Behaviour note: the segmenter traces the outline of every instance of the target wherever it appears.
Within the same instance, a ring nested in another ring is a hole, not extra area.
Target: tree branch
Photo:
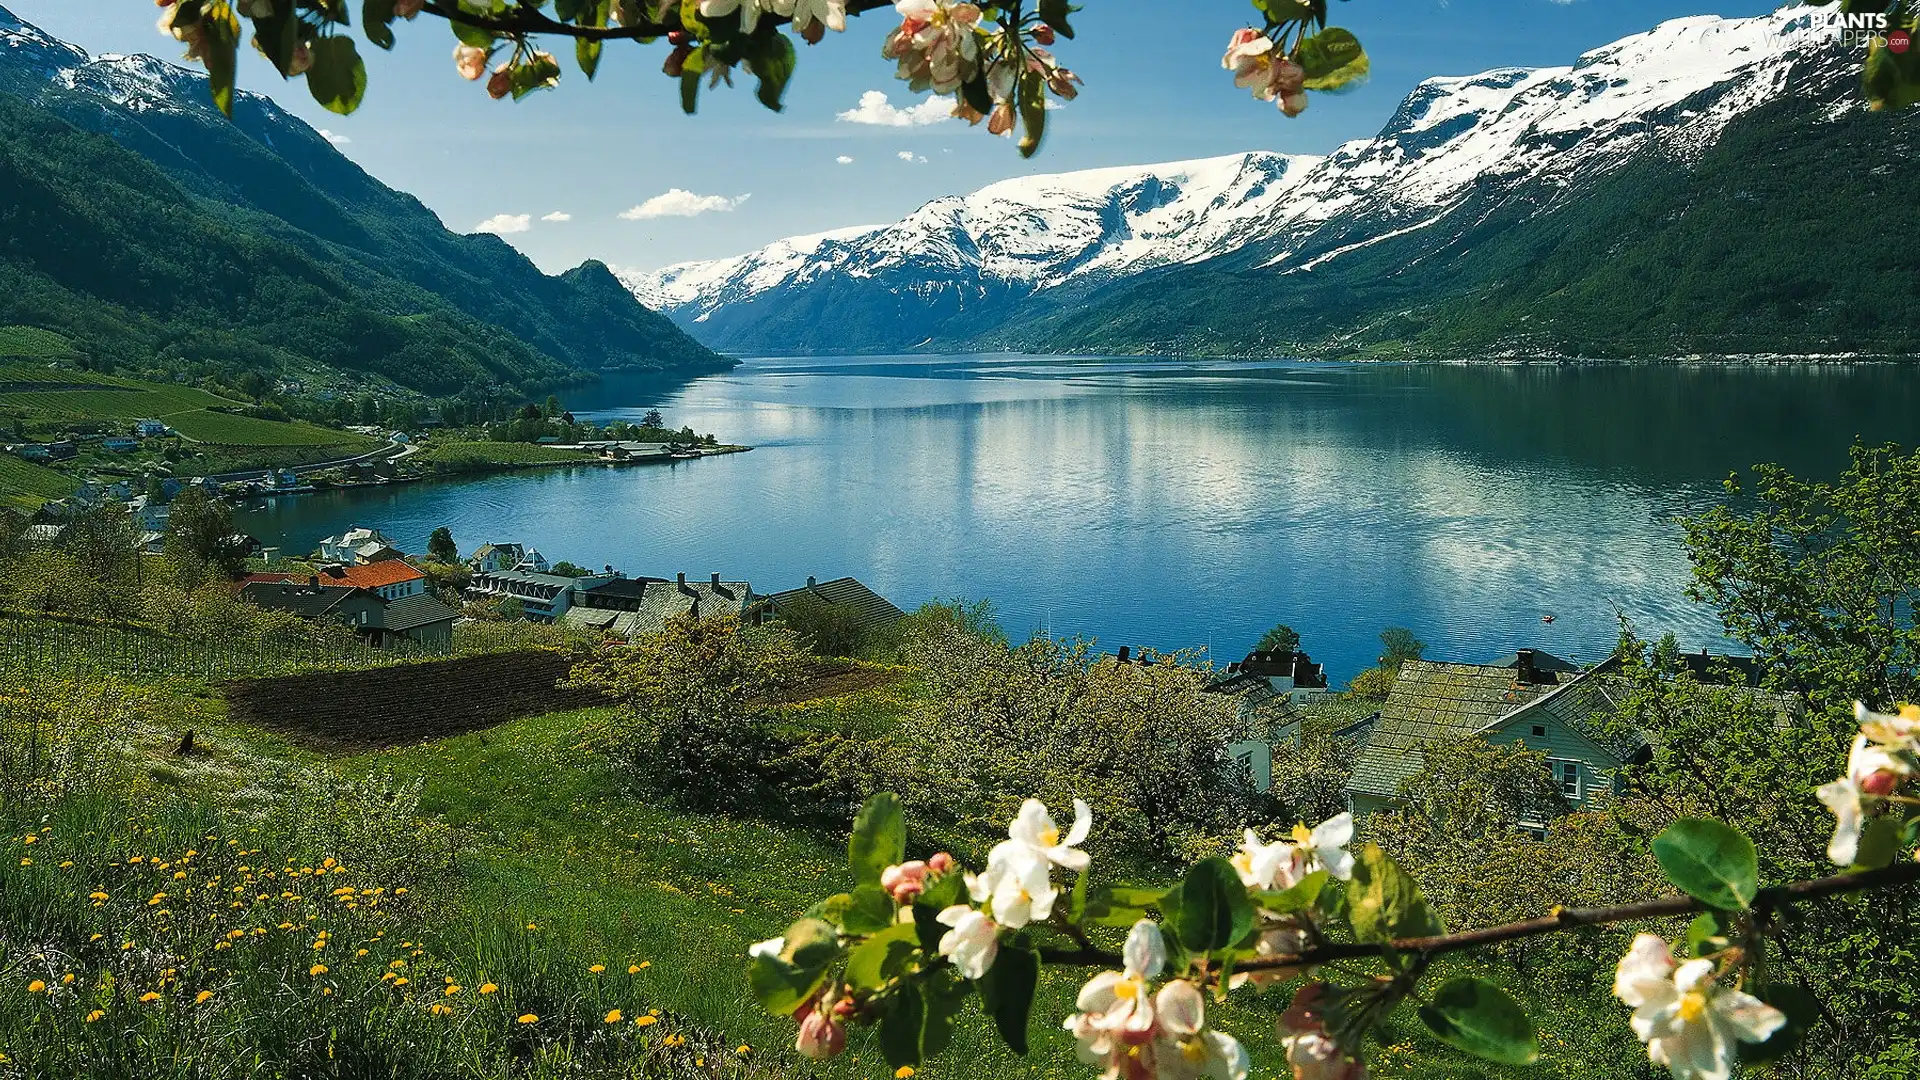
[[[1390,943],[1331,943],[1294,955],[1249,960],[1233,965],[1235,974],[1316,965],[1344,959],[1379,957],[1391,952],[1433,956],[1576,928],[1701,913],[1709,906],[1688,896],[1677,896],[1601,908],[1563,909],[1544,917],[1432,937],[1398,939]],[[1898,885],[1920,883],[1920,863],[1909,862],[1874,870],[1797,882],[1761,891],[1752,908],[1763,915],[1775,913],[1798,901]],[[1061,965],[1118,967],[1123,957],[1108,950],[1082,948],[1071,950],[1040,950],[1043,961]]]
[[[661,37],[671,32],[684,29],[679,18],[677,6],[670,8],[666,20],[647,19],[630,26],[593,27],[570,24],[551,17],[539,9],[521,6],[500,15],[484,15],[460,9],[456,0],[430,0],[420,11],[455,23],[510,36],[545,34],[593,41],[634,40]],[[846,7],[848,15],[858,15],[866,11],[892,6],[892,0],[848,0]],[[790,24],[792,17],[763,12],[760,19],[776,25]]]

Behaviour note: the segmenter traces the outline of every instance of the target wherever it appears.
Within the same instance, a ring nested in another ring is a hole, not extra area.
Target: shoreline
[[[422,474],[364,481],[319,485],[305,484],[294,487],[229,497],[237,504],[252,505],[284,497],[409,485],[432,481],[461,480],[529,470],[596,467],[614,469],[645,466],[669,465],[711,457],[749,452],[756,448],[748,445],[722,444],[690,455],[632,460],[618,460],[591,458],[577,460],[485,463],[479,467],[450,472],[427,472]]]

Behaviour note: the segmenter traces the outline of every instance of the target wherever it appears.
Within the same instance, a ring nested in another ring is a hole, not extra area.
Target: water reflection
[[[467,550],[492,538],[531,541],[552,557],[652,574],[727,572],[770,592],[818,575],[856,574],[907,607],[937,596],[991,596],[1011,629],[1093,634],[1110,644],[1211,645],[1222,658],[1239,653],[1267,624],[1286,619],[1342,677],[1373,658],[1381,625],[1409,624],[1440,658],[1485,659],[1527,644],[1591,659],[1615,637],[1615,611],[1700,644],[1715,622],[1683,601],[1687,570],[1673,518],[1717,500],[1726,473],[1764,459],[1816,474],[1834,472],[1852,438],[1915,440],[1915,380],[1899,369],[1361,366],[1115,361],[996,356],[764,360],[675,389],[608,385],[601,401],[569,402],[580,414],[635,417],[658,405],[673,423],[757,444],[755,453],[662,467],[577,470],[298,499],[256,515],[248,527],[296,549],[356,520],[378,525],[415,550],[443,523]]]

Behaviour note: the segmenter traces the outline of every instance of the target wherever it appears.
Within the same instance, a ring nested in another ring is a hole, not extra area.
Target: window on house
[[[1541,737],[1546,736],[1546,729],[1544,725],[1532,725],[1531,730],[1532,736]]]
[[[1562,759],[1549,759],[1548,764],[1549,769],[1560,786],[1563,795],[1571,802],[1579,802],[1582,798],[1581,764],[1577,761]]]

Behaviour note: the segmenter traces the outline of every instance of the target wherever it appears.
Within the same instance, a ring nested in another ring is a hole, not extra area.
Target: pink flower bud
[[[846,1040],[846,1028],[830,1016],[809,1010],[805,1018],[801,1021],[795,1045],[798,1053],[811,1059],[820,1060],[834,1057],[844,1051]]]
[[[1900,778],[1893,770],[1881,769],[1866,777],[1860,784],[1861,790],[1868,795],[1883,797],[1891,794],[1899,786]]]
[[[394,7],[394,14],[403,19],[412,20],[417,16],[424,4],[424,0],[395,0]]]
[[[1287,117],[1297,117],[1307,110],[1309,103],[1307,94],[1303,91],[1295,94],[1280,96],[1278,103],[1280,109]]]
[[[693,50],[691,46],[682,45],[673,50],[663,65],[663,71],[667,76],[677,78],[682,76],[686,60],[692,55]]]
[[[942,851],[932,856],[927,862],[928,870],[935,875],[943,875],[951,871],[956,861],[950,853]]]
[[[310,48],[305,42],[296,45],[289,60],[288,72],[289,76],[299,76],[312,68],[312,56]]]
[[[1038,44],[1044,46],[1052,46],[1055,41],[1055,32],[1049,25],[1042,23],[1036,25],[1032,32],[1033,40]]]
[[[466,45],[460,45],[455,48],[453,55],[458,73],[464,78],[470,81],[476,81],[484,75],[488,56],[486,50]]]
[[[1279,1024],[1282,1033],[1320,1031],[1324,1029],[1324,1014],[1321,1001],[1327,990],[1326,984],[1317,982],[1304,985],[1297,991],[1293,1001],[1280,1017]]]
[[[988,120],[988,131],[994,135],[1004,135],[1009,133],[1014,125],[1014,110],[1011,102],[1002,101],[997,103]]]
[[[667,36],[669,44],[677,47],[690,44],[693,39],[691,34],[685,30],[674,30],[669,32]]]
[[[856,1010],[856,1006],[851,997],[843,997],[835,1001],[831,1011],[834,1016],[842,1019],[852,1016]]]
[[[907,863],[887,867],[881,875],[880,884],[883,889],[891,894],[898,903],[908,903],[924,890],[929,865],[925,861],[915,860]]]
[[[488,82],[486,88],[489,95],[496,101],[505,97],[512,91],[512,75],[509,65],[503,64],[495,70]]]
[[[802,38],[810,45],[818,45],[823,39],[827,28],[824,23],[816,19],[808,23],[800,32]]]

